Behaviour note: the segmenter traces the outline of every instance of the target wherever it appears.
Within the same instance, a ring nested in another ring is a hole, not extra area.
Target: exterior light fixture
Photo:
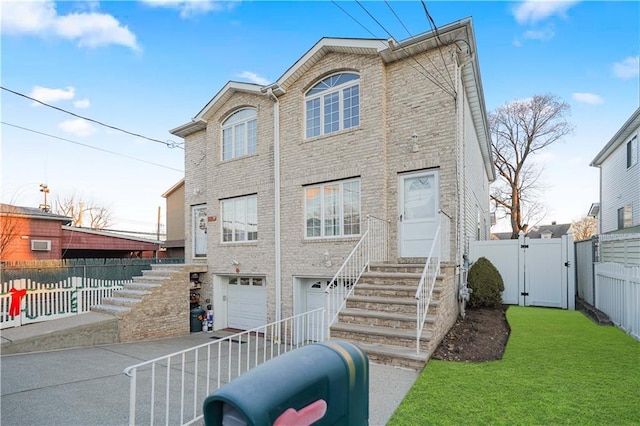
[[[418,137],[417,133],[414,132],[411,137],[412,143],[411,152],[415,152],[414,153],[419,151],[418,142]]]

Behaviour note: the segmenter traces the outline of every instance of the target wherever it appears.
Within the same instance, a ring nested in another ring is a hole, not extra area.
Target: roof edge
[[[595,157],[591,162],[589,166],[595,167],[599,167],[610,154],[622,144],[625,139],[633,133],[633,128],[640,127],[640,106],[620,128],[612,138]]]

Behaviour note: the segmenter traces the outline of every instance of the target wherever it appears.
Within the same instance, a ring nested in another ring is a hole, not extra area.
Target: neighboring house
[[[555,238],[560,238],[565,235],[567,235],[572,225],[573,224],[558,224],[553,222],[549,225],[537,225],[527,229],[526,236],[528,238],[540,239]],[[500,232],[491,234],[491,239],[496,240],[509,240],[512,236],[512,232]]]
[[[6,204],[0,204],[0,260],[6,261],[17,260],[38,260],[61,259],[63,248],[63,235],[62,226],[72,222],[72,218],[44,211],[38,208],[25,207]]]
[[[185,193],[184,195],[185,181],[183,178],[169,189],[162,195],[166,200],[166,240],[163,244],[163,247],[166,248],[166,257],[171,258],[184,258],[185,254]]]
[[[479,65],[471,19],[464,19],[399,43],[392,40],[323,38],[269,86],[229,81],[191,121],[170,132],[185,139],[185,254],[187,262],[207,264],[208,272],[204,280],[214,301],[215,328],[250,328],[325,305],[324,289],[367,229],[367,216],[373,216],[389,223],[389,248],[391,262],[424,263],[443,214],[451,218],[451,254],[441,254],[454,265],[461,265],[470,240],[490,238],[489,185],[495,178]],[[458,294],[452,284],[446,294]],[[457,311],[448,315],[455,321]]]
[[[0,204],[1,251],[0,260],[7,261],[16,261],[85,258],[98,258],[155,257],[160,244],[156,241],[147,240],[116,233],[68,226],[72,222],[72,218],[43,211],[39,208],[23,207],[4,204]]]
[[[640,124],[640,108],[638,108],[613,137],[596,156],[589,165],[600,168],[599,232],[603,234],[614,233],[640,233],[640,138],[639,134]]]

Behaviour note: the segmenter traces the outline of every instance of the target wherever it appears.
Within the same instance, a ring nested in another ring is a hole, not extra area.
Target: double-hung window
[[[245,108],[234,113],[223,122],[222,127],[222,159],[227,160],[255,153],[257,144],[257,114],[255,109],[249,108]]]
[[[361,223],[360,202],[360,179],[353,179],[344,181],[332,182],[304,187],[305,207],[305,220],[306,224],[305,233],[305,238],[326,238],[359,235]]]
[[[258,233],[257,214],[257,195],[246,196],[222,200],[221,202],[222,218],[222,242],[245,242],[257,240]]]
[[[638,161],[639,152],[638,147],[638,139],[636,135],[626,144],[627,154],[627,168],[634,166]]]
[[[352,73],[341,73],[326,78],[311,88],[305,95],[306,129],[306,139],[335,132],[341,130],[359,126],[360,120],[360,109],[359,100],[360,96],[359,85],[359,75]]]

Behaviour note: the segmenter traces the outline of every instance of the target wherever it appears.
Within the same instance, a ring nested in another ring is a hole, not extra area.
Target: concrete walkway
[[[0,422],[3,426],[44,424],[49,425],[124,425],[128,423],[129,389],[129,378],[122,373],[128,366],[211,341],[211,334],[199,332],[183,337],[132,343],[114,344],[83,348],[5,355],[0,358],[1,379]],[[419,373],[415,371],[380,365],[371,363],[370,368],[370,410],[369,421],[371,425],[385,425],[416,379]],[[17,334],[21,333],[27,338],[33,338],[24,326],[22,331],[13,331],[13,343],[17,343]],[[1,335],[10,334],[9,330],[3,330]]]

